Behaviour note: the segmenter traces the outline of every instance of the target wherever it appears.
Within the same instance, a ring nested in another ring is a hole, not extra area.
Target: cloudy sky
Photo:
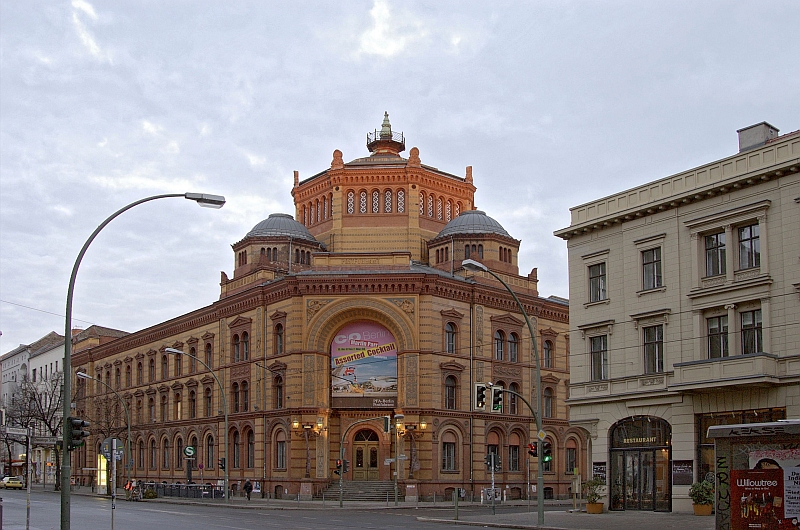
[[[566,244],[551,233],[569,224],[569,207],[733,154],[737,149],[736,129],[766,120],[786,133],[800,128],[800,71],[796,52],[800,3],[795,0],[674,2],[608,1],[487,2],[370,0],[341,2],[271,1],[88,1],[28,2],[0,1],[0,354],[62,328],[66,291],[73,262],[84,241],[104,218],[127,203],[153,194],[195,191],[225,195],[228,201],[223,210],[207,210],[180,199],[156,201],[135,208],[110,224],[90,247],[77,278],[74,311],[75,325],[98,324],[131,332],[211,303],[218,298],[220,271],[233,272],[231,245],[272,212],[292,213],[292,170],[306,178],[330,166],[333,149],[342,149],[346,161],[366,155],[365,133],[379,127],[384,111],[389,111],[394,130],[405,132],[408,147],[418,146],[422,162],[462,176],[467,165],[474,166],[477,205],[523,242],[519,258],[522,275],[538,266],[541,295],[568,295]]]

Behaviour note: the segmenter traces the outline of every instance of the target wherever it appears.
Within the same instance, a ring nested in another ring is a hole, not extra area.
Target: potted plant
[[[692,500],[695,515],[711,516],[715,499],[715,488],[713,483],[707,480],[693,483],[689,490],[689,495]]]
[[[606,483],[598,476],[594,476],[593,478],[587,481],[582,484],[582,489],[585,495],[586,501],[586,511],[590,514],[598,514],[603,512],[603,504],[600,500],[601,496],[600,490]]]

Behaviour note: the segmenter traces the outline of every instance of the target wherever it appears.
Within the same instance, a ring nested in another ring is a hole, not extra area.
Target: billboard
[[[369,321],[359,321],[348,324],[338,331],[331,344],[331,387],[333,407],[373,408],[392,408],[396,406],[398,389],[397,366],[397,349],[395,337],[388,329],[377,323]]]
[[[766,449],[750,451],[748,455],[750,469],[731,471],[731,530],[740,530],[758,529],[762,530],[792,528],[797,528],[800,515],[800,449]]]

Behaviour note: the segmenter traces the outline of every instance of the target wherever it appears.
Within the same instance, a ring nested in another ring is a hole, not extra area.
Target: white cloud
[[[158,135],[164,128],[147,120],[142,120],[142,129],[146,132],[153,135]]]
[[[359,54],[377,55],[385,57],[390,57],[398,54],[403,51],[410,42],[423,38],[427,35],[427,30],[417,20],[404,20],[391,12],[388,0],[375,0],[370,13],[373,23],[360,37]]]
[[[102,141],[97,143],[97,146],[103,148],[101,147],[105,147],[108,143],[108,139],[106,138],[105,137]]]
[[[200,127],[200,131],[199,131],[201,136],[206,136],[210,135],[212,131],[212,127],[209,124],[205,123]]]
[[[156,190],[168,192],[184,192],[192,187],[193,181],[187,179],[169,178],[163,176],[150,165],[135,169],[127,174],[109,175],[90,175],[88,181],[104,189],[117,190]]]
[[[266,157],[254,155],[253,154],[245,153],[245,157],[246,156],[249,162],[252,167],[263,167],[266,163]]]
[[[164,152],[171,154],[176,154],[180,152],[180,147],[177,141],[170,141],[164,149]]]
[[[105,61],[112,63],[110,54],[102,50],[91,33],[84,24],[79,16],[81,13],[96,21],[98,17],[92,5],[84,0],[73,0],[72,5],[75,10],[72,14],[72,19],[78,36],[84,46],[92,56],[101,61]]]

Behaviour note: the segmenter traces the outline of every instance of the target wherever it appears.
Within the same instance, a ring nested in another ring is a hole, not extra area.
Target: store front
[[[617,423],[610,429],[610,460],[611,464],[610,485],[610,510],[671,511],[671,428],[665,420],[655,417],[631,417]]]

